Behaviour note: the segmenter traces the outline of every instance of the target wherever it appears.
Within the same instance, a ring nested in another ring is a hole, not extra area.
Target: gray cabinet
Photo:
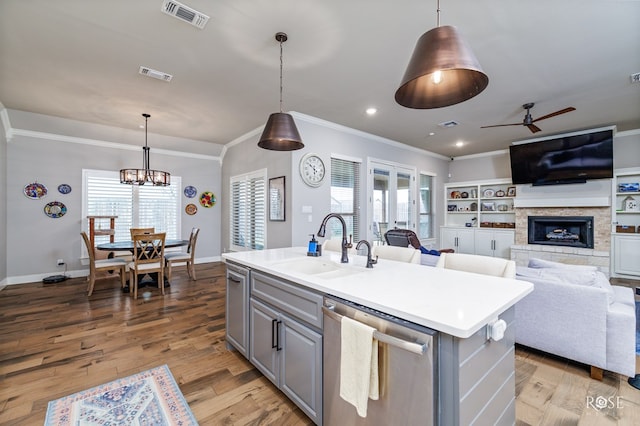
[[[322,424],[322,295],[305,289],[293,283],[268,275],[252,271],[251,276],[251,293],[249,315],[250,332],[249,357],[251,362],[317,424]]]
[[[248,310],[250,269],[227,263],[226,268],[226,338],[227,344],[234,347],[247,358],[249,357],[249,321]]]

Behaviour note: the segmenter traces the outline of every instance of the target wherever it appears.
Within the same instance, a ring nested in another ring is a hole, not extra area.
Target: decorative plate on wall
[[[66,194],[70,193],[72,189],[70,185],[66,184],[62,184],[58,186],[58,191],[62,194]]]
[[[191,203],[185,206],[185,212],[189,215],[193,215],[197,213],[197,207],[195,204]]]
[[[212,192],[206,191],[200,195],[200,203],[203,207],[208,208],[212,207],[216,202],[216,198],[214,194]]]
[[[197,189],[193,186],[186,186],[184,189],[184,195],[189,198],[194,198],[197,194]]]
[[[66,206],[61,202],[56,201],[52,201],[45,205],[44,212],[48,217],[53,218],[59,218],[65,215],[67,211]]]
[[[36,182],[28,184],[24,187],[23,193],[29,198],[34,199],[39,199],[47,195],[47,188],[43,184]]]

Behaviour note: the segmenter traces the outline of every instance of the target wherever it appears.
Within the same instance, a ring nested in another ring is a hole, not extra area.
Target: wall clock
[[[309,186],[314,187],[320,186],[325,176],[325,172],[326,172],[324,164],[322,160],[318,155],[310,153],[303,156],[300,162],[300,174],[303,182]]]

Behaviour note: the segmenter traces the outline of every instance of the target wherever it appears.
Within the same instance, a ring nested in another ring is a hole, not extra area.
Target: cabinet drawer
[[[297,285],[256,271],[252,271],[251,276],[251,296],[259,298],[293,317],[303,321],[320,329],[322,328],[322,295],[302,288]]]

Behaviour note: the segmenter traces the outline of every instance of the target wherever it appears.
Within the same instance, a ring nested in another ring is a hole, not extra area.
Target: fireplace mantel
[[[560,207],[564,208],[571,207],[609,207],[611,204],[610,197],[591,197],[577,198],[566,197],[562,198],[531,198],[527,199],[517,198],[514,201],[514,208],[528,208],[551,207]]]

